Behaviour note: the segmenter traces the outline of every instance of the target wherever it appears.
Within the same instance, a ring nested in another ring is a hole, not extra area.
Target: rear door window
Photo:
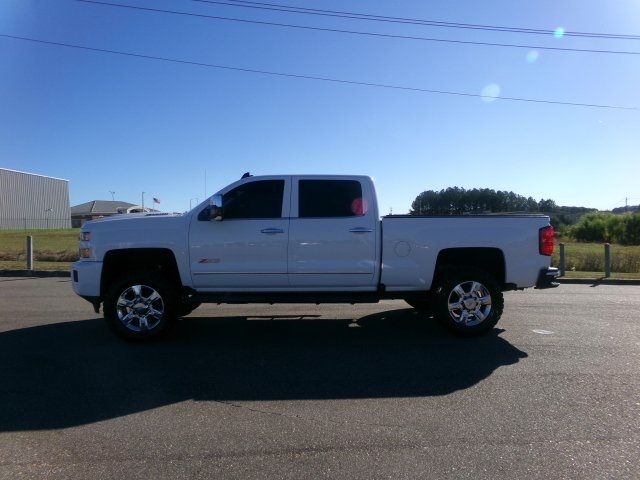
[[[362,196],[362,188],[360,182],[355,180],[299,180],[299,218],[306,218],[346,217],[361,216],[366,214],[367,206]]]

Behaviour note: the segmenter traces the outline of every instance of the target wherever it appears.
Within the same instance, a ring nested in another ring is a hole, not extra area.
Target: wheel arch
[[[506,265],[504,253],[501,249],[493,247],[473,247],[469,248],[449,248],[441,250],[438,254],[435,267],[434,284],[437,284],[439,279],[447,269],[456,268],[474,268],[485,271],[492,276],[501,288],[507,289],[506,280]]]
[[[104,256],[100,287],[100,293],[102,297],[113,281],[122,275],[138,271],[149,271],[156,272],[163,275],[174,286],[179,289],[182,285],[175,254],[169,248],[132,248],[128,249],[116,249],[108,251]]]

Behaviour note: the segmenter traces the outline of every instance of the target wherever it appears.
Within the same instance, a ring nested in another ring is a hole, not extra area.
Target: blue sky
[[[246,170],[256,174],[303,173],[367,174],[375,177],[382,212],[406,213],[414,197],[423,190],[455,186],[503,189],[538,198],[553,198],[558,204],[611,208],[623,204],[625,196],[640,204],[640,111],[611,110],[444,96],[233,72],[61,48],[0,38],[0,166],[70,179],[71,204],[112,197],[138,203],[142,190],[162,200],[161,209],[184,212],[193,198],[204,199],[206,169],[208,194],[239,178]],[[3,0],[0,4],[0,33],[137,53],[234,66],[479,94],[489,85],[499,85],[501,95],[640,107],[640,56],[538,51],[537,59],[525,49],[497,48],[366,37],[242,24],[128,10],[64,0]],[[470,23],[630,34],[640,34],[640,4],[636,1],[491,1],[273,0],[301,6]],[[346,29],[480,41],[640,51],[640,41],[573,38],[444,29],[256,11],[177,0],[119,0],[120,3],[209,14]]]

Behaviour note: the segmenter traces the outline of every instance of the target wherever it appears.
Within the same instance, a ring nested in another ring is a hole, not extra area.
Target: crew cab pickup
[[[365,176],[292,175],[288,176],[245,176],[184,214],[144,213],[109,217],[84,223],[80,235],[80,260],[72,265],[73,291],[93,304],[97,313],[102,303],[105,319],[115,331],[126,338],[143,339],[157,335],[202,303],[349,303],[376,302],[382,299],[403,299],[416,309],[431,311],[440,322],[453,331],[465,335],[476,335],[492,329],[503,312],[503,291],[529,287],[554,288],[558,269],[550,268],[554,233],[547,216],[510,214],[500,215],[425,216],[396,215],[380,218],[373,180]]]

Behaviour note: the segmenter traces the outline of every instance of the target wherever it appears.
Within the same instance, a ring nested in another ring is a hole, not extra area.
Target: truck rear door
[[[289,248],[288,261],[289,281],[291,286],[329,290],[333,288],[348,287],[375,289],[377,284],[378,219],[374,193],[371,181],[352,177],[329,177],[299,176],[292,179],[292,210],[289,233]]]

